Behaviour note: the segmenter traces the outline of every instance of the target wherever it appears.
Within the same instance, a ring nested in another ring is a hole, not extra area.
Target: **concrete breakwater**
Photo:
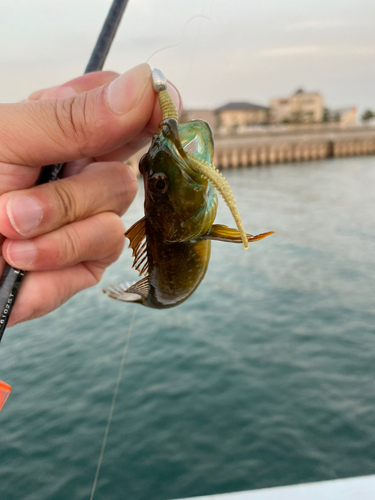
[[[318,128],[312,129],[300,128],[292,130],[278,131],[263,131],[255,133],[220,136],[215,136],[215,155],[214,162],[217,167],[224,169],[230,167],[235,168],[239,166],[249,166],[323,159],[331,157],[339,157],[375,154],[375,127],[354,127],[349,129],[330,128]]]
[[[219,133],[214,134],[215,148],[214,162],[215,166],[221,169],[281,163],[306,161],[323,159],[333,157],[339,157],[369,155],[375,155],[375,127],[355,127],[343,129],[336,127],[326,127],[322,125],[303,126],[269,127],[263,129],[245,133],[229,134],[224,135]],[[127,162],[137,171],[139,160],[148,149],[144,148]]]

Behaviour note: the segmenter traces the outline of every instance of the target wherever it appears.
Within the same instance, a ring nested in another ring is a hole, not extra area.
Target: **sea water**
[[[7,330],[0,348],[0,377],[15,388],[0,415],[0,500],[72,500],[89,499],[123,348],[133,314],[134,324],[96,492],[95,499],[160,500],[338,478],[375,473],[375,157],[353,158],[230,170],[225,173],[235,195],[247,231],[253,234],[273,230],[276,234],[251,245],[246,253],[240,246],[215,241],[212,246],[212,255],[206,278],[189,300],[177,308],[159,311],[110,300],[101,293],[101,285],[81,293],[51,315]],[[119,261],[106,272],[102,285],[138,278],[131,268],[131,251],[126,249]],[[142,186],[138,198],[124,218],[127,227],[142,216]],[[227,207],[221,201],[216,223],[234,226]]]

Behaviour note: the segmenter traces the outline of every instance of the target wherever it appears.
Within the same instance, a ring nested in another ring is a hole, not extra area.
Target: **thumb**
[[[104,85],[111,82],[117,78],[119,74],[112,71],[97,71],[95,72],[90,72],[70,80],[60,85],[35,91],[28,98],[28,100],[33,101],[43,99],[67,98]]]
[[[107,153],[125,144],[141,131],[148,122],[153,110],[156,97],[152,87],[150,67],[145,63],[130,70],[110,83],[83,93],[64,99],[51,99],[0,105],[0,162],[38,167],[44,165],[97,156]]]

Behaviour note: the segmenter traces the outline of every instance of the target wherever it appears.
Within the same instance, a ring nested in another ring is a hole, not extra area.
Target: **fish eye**
[[[149,184],[151,189],[155,192],[158,193],[163,194],[168,190],[169,184],[168,178],[164,173],[160,172],[161,173],[156,173],[151,176],[149,180]]]

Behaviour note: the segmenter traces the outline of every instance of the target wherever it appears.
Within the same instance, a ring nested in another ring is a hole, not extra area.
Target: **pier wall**
[[[215,137],[215,151],[214,164],[219,168],[224,169],[229,167],[250,166],[280,163],[318,160],[328,158],[367,155],[375,155],[375,129],[371,128],[368,129],[357,127],[350,130],[320,131],[312,130],[294,131],[281,133],[277,133],[222,136]]]
[[[355,127],[348,129],[316,127],[309,130],[306,126],[299,128],[293,127],[289,130],[279,130],[272,128],[245,134],[214,135],[215,147],[214,162],[215,166],[221,169],[291,162],[311,161],[329,158],[368,155],[375,155],[375,127]],[[128,162],[137,172],[139,160],[143,154],[147,151],[147,147],[135,155]]]

